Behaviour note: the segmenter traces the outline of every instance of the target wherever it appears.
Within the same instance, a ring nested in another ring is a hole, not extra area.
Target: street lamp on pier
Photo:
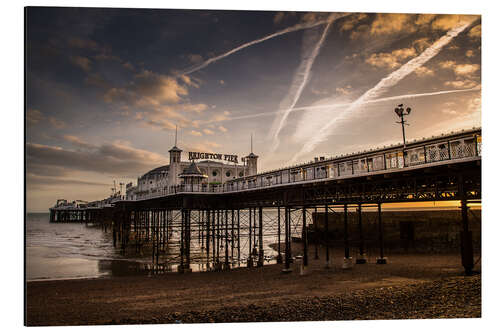
[[[404,108],[403,104],[399,104],[394,110],[396,114],[400,117],[401,121],[395,123],[400,123],[402,127],[403,141],[404,148],[406,148],[405,131],[405,125],[408,126],[407,122],[404,120],[404,116],[408,115],[411,113],[411,109],[410,107]]]

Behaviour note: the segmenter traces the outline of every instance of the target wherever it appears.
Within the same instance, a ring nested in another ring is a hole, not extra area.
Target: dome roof
[[[152,175],[159,174],[166,172],[168,172],[169,168],[169,165],[164,165],[151,170],[144,174],[141,178],[144,177]]]

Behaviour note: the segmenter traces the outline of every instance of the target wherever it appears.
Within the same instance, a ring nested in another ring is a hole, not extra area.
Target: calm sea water
[[[109,232],[105,234],[100,228],[88,227],[79,223],[49,223],[49,213],[28,213],[26,220],[26,280],[82,278],[98,277],[124,274],[128,271],[132,272],[142,263],[146,261],[139,258],[124,258],[112,245],[112,236]]]
[[[113,247],[111,231],[105,232],[97,227],[87,226],[83,223],[49,223],[49,213],[28,213],[26,220],[26,277],[28,281],[52,279],[91,278],[99,277],[142,274],[151,274],[151,255],[138,254],[130,251],[125,255]],[[201,255],[204,251],[197,240],[193,240],[191,245],[192,261],[191,268],[195,271],[200,271],[206,269],[206,259]],[[164,265],[164,271],[175,271],[178,264],[178,243],[174,242],[160,260],[169,263]],[[276,242],[275,230],[271,230],[264,224],[264,249],[267,264],[275,261],[269,259],[277,253],[269,245]],[[248,246],[247,231],[241,233],[241,263],[233,263],[233,266],[243,265],[247,260]]]

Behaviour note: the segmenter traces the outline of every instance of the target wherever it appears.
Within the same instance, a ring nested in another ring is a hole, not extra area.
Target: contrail
[[[184,71],[179,74],[180,76],[190,74],[206,67],[211,64],[239,51],[245,48],[288,33],[301,30],[312,28],[320,25],[329,23],[329,20],[323,20],[313,23],[305,23],[296,25],[282,30],[264,37],[241,45],[227,52],[217,56],[208,59],[202,63],[188,69]]]
[[[474,22],[469,22],[461,25],[450,30],[437,41],[418,56],[414,58],[401,67],[384,78],[374,87],[367,91],[346,109],[336,116],[332,118],[304,144],[301,150],[293,156],[291,163],[295,162],[301,155],[311,152],[316,146],[327,138],[331,132],[331,128],[338,120],[354,110],[367,101],[375,99],[392,87],[408,75],[412,73],[439,53],[450,41]]]
[[[270,131],[269,134],[272,139],[271,152],[275,151],[279,144],[278,136],[284,125],[286,120],[298,101],[309,79],[312,66],[325,40],[331,24],[336,20],[347,15],[348,14],[331,14],[327,24],[309,56],[304,57],[295,74],[289,91],[287,95],[280,103],[281,109],[285,108],[285,111],[275,118]]]
[[[478,91],[482,89],[478,87],[466,89],[441,91],[415,94],[409,94],[394,96],[387,97],[366,101],[365,100],[364,104],[370,104],[388,101],[423,97],[447,94],[467,92]],[[226,118],[221,120],[212,120],[200,122],[200,124],[205,124],[228,121],[251,119],[263,117],[268,117],[276,115],[284,114],[287,110],[277,110],[279,111],[268,112],[254,113],[252,114]],[[297,107],[290,110],[290,112],[307,111],[316,109],[333,108],[345,107],[349,107],[352,103],[338,103],[334,104],[316,105],[311,106]]]

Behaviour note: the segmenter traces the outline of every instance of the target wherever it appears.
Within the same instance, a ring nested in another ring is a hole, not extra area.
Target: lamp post
[[[410,125],[404,120],[404,116],[409,115],[411,112],[411,108],[409,107],[406,108],[406,110],[404,109],[403,104],[399,104],[394,110],[396,114],[400,117],[401,121],[395,123],[400,123],[402,127],[403,138],[403,142],[404,148],[406,148],[405,131],[405,125]]]

